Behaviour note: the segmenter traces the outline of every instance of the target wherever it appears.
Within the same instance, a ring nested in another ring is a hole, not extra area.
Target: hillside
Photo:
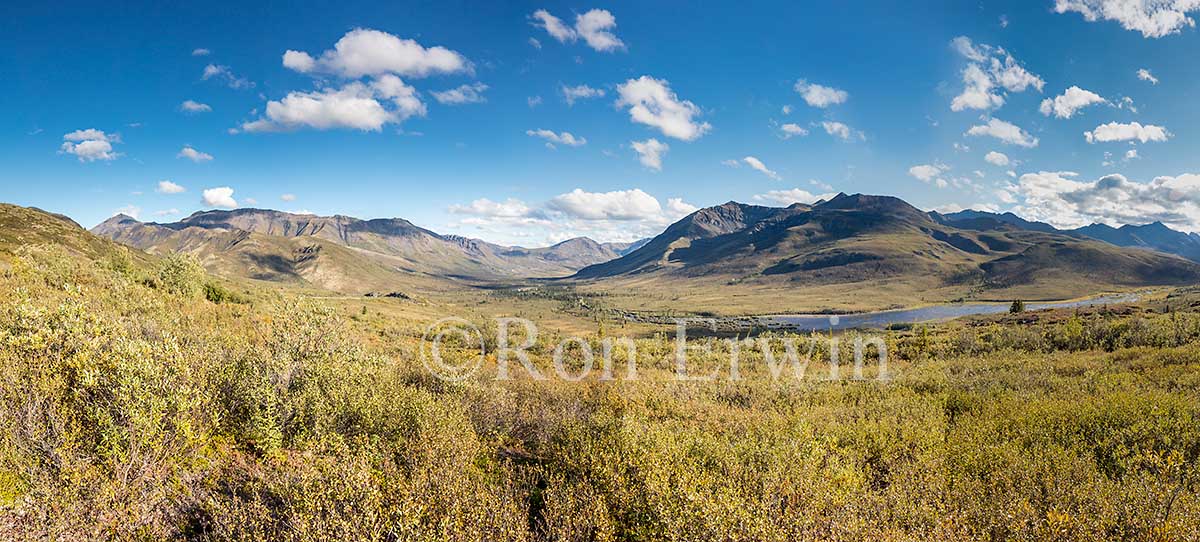
[[[92,229],[95,234],[154,253],[185,251],[200,254],[210,269],[225,274],[279,281],[299,277],[326,288],[342,291],[360,289],[354,272],[365,273],[376,278],[373,283],[387,282],[387,275],[423,276],[485,280],[567,275],[582,267],[618,257],[621,246],[606,246],[586,238],[571,239],[549,247],[532,249],[503,246],[465,237],[438,234],[399,218],[363,220],[345,216],[322,217],[256,209],[241,209],[230,211],[200,211],[176,223],[144,223],[123,215],[115,216]]]
[[[1064,234],[1069,236],[1099,240],[1116,246],[1147,249],[1180,256],[1200,263],[1200,235],[1176,231],[1159,222],[1142,225],[1126,225],[1116,228],[1103,224],[1094,224],[1070,230],[1061,230],[1045,223],[1025,220],[1009,212],[1001,214],[972,210],[943,215],[931,214],[939,222],[963,229],[980,230],[1003,229],[1007,227],[1024,230]]]
[[[0,261],[12,256],[19,248],[43,245],[63,248],[72,253],[92,259],[99,260],[112,257],[119,252],[131,254],[135,259],[139,257],[137,251],[122,251],[122,247],[108,240],[91,234],[77,223],[64,216],[44,211],[36,208],[0,203]]]
[[[1117,247],[1079,236],[1028,230],[990,217],[969,217],[975,227],[982,219],[992,222],[993,228],[964,229],[892,197],[841,194],[827,202],[783,208],[770,208],[734,203],[703,209],[675,223],[643,247],[616,260],[584,268],[573,277],[583,287],[593,289],[643,289],[661,294],[635,300],[639,308],[662,310],[679,308],[743,312],[866,309],[944,301],[961,298],[1002,299],[1017,296],[1033,299],[1071,298],[1109,290],[1200,282],[1200,265],[1165,253]]]

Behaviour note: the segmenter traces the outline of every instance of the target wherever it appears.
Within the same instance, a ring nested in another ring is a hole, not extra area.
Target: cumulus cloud
[[[204,69],[202,76],[202,80],[212,80],[219,81],[231,88],[236,89],[245,89],[254,88],[255,84],[247,79],[233,73],[230,67],[222,65],[208,64]]]
[[[1078,180],[1076,174],[1068,172],[1041,172],[1021,175],[1017,192],[1024,200],[1024,204],[1014,209],[1024,216],[1050,223],[1060,228],[1074,228],[1097,222],[1117,226],[1125,224],[1144,224],[1157,221],[1185,231],[1200,231],[1200,175],[1194,174],[1158,177],[1147,183],[1134,182],[1118,174],[1108,175],[1091,182]]]
[[[1071,118],[1080,110],[1088,106],[1096,104],[1107,103],[1107,100],[1095,93],[1076,86],[1071,86],[1063,94],[1052,99],[1048,98],[1043,101],[1040,106],[1040,111],[1045,117],[1053,114],[1056,118],[1067,119]]]
[[[59,154],[69,154],[75,156],[80,162],[109,161],[117,159],[121,154],[113,151],[113,143],[120,143],[120,137],[115,134],[108,134],[99,129],[89,128],[68,133],[63,136],[63,142],[59,150]]]
[[[806,136],[810,133],[806,128],[794,123],[786,123],[779,127],[784,139],[789,139],[792,137],[801,137]]]
[[[662,208],[658,200],[640,189],[622,190],[600,193],[586,192],[578,188],[571,192],[557,196],[549,201],[549,207],[562,212],[571,217],[589,220],[642,220],[655,218],[662,214]]]
[[[213,160],[213,155],[199,151],[190,146],[184,146],[177,155],[177,158],[185,158],[197,163],[205,162]]]
[[[925,183],[934,185],[940,188],[945,188],[949,183],[941,176],[950,169],[946,164],[936,163],[933,164],[924,164],[912,166],[908,171],[909,175]]]
[[[831,193],[813,194],[800,188],[794,188],[786,190],[774,190],[761,194],[754,195],[753,198],[756,201],[783,206],[788,206],[795,203],[812,204],[820,200],[828,200],[836,195]]]
[[[573,86],[562,85],[560,88],[561,93],[565,101],[569,106],[573,106],[577,100],[603,97],[606,92],[602,89],[594,88],[582,83],[581,85]]]
[[[199,113],[212,111],[212,106],[189,99],[181,103],[180,110],[187,113]]]
[[[1032,87],[1041,92],[1045,82],[1038,76],[1028,71],[1010,54],[1002,48],[981,44],[976,44],[963,35],[951,40],[951,47],[970,62],[962,72],[964,90],[951,101],[952,111],[962,111],[967,109],[986,110],[1001,107],[1005,102],[1005,97],[1001,90],[1018,93]]]
[[[535,25],[542,27],[546,32],[561,43],[573,41],[578,37],[574,29],[568,26],[560,19],[551,14],[546,9],[539,9],[532,14],[531,18],[535,21]]]
[[[997,139],[1004,143],[1029,148],[1036,147],[1040,143],[1038,139],[1014,124],[995,118],[990,118],[986,124],[973,126],[965,134],[971,136],[989,136]]]
[[[456,214],[464,214],[489,217],[515,218],[529,216],[532,209],[522,201],[514,198],[509,198],[503,202],[496,202],[486,198],[479,198],[467,205],[451,205],[449,211]]]
[[[613,241],[631,241],[657,235],[667,225],[698,209],[680,198],[667,198],[664,203],[638,188],[606,192],[593,192],[577,189],[536,205],[512,198],[500,201],[483,198],[464,205],[454,205],[449,208],[450,213],[464,217],[447,227],[450,231],[467,229],[487,233],[489,237],[515,241],[525,246],[536,242],[552,243],[579,236],[587,236],[602,242]]]
[[[1088,143],[1138,140],[1143,143],[1152,142],[1164,142],[1173,135],[1163,127],[1152,125],[1143,125],[1137,122],[1127,123],[1110,122],[1110,123],[1098,126],[1092,131],[1083,133]]]
[[[210,50],[205,48],[197,48],[192,51],[191,56],[207,56],[210,54]]]
[[[234,190],[229,187],[216,187],[203,190],[202,196],[202,200],[205,205],[212,207],[233,209],[239,206],[233,197]]]
[[[268,101],[264,118],[242,124],[242,130],[250,132],[290,131],[302,128],[311,128],[320,130],[335,129],[355,129],[365,131],[378,131],[387,123],[398,123],[412,116],[424,116],[427,110],[416,91],[394,75],[386,74],[369,83],[351,82],[340,88],[331,88],[310,92],[293,91],[280,101]]]
[[[1115,21],[1127,30],[1141,32],[1145,38],[1159,38],[1179,32],[1186,27],[1194,27],[1195,23],[1188,13],[1200,10],[1200,3],[1196,0],[1056,0],[1054,9],[1059,14],[1074,12],[1081,14],[1086,21],[1093,22],[1100,20]]]
[[[814,107],[823,108],[846,102],[850,96],[846,91],[822,85],[810,83],[803,79],[796,82],[793,88],[796,92],[800,94],[807,104]]]
[[[630,79],[618,87],[619,98],[616,103],[617,107],[629,107],[630,116],[632,121],[659,129],[664,135],[687,141],[692,141],[702,136],[712,128],[707,122],[699,122],[695,118],[701,114],[700,108],[688,100],[680,100],[670,88],[668,81],[656,79],[649,76],[642,76],[637,79]]]
[[[1148,69],[1143,68],[1136,71],[1138,79],[1149,82],[1153,85],[1157,85],[1159,81]]]
[[[604,52],[624,48],[624,43],[612,32],[616,27],[616,19],[609,11],[600,9],[592,9],[585,13],[577,16],[575,30],[593,50]]]
[[[551,130],[543,129],[527,130],[526,135],[533,137],[538,137],[546,140],[547,147],[554,149],[556,144],[560,144],[575,147],[585,145],[587,142],[586,138],[581,137],[577,137],[568,132],[563,132],[557,133]]]
[[[177,194],[185,192],[186,188],[169,180],[163,180],[158,182],[156,189],[156,192],[164,194]]]
[[[996,166],[1003,167],[1008,166],[1011,162],[1008,156],[1002,153],[994,151],[992,151],[985,155],[985,161]]]
[[[661,142],[654,138],[651,138],[644,141],[634,141],[629,144],[638,155],[640,163],[649,169],[656,171],[661,171],[663,156],[669,151],[669,145]]]
[[[849,141],[855,137],[861,140],[865,140],[865,135],[861,132],[853,129],[849,126],[843,123],[834,121],[822,121],[821,125],[828,134],[844,141]]]
[[[350,31],[336,42],[333,49],[327,50],[315,58],[305,52],[290,50],[283,54],[283,66],[301,73],[326,73],[352,79],[368,76],[379,76],[385,74],[393,74],[419,78],[437,74],[448,74],[472,71],[471,63],[459,53],[441,46],[425,47],[411,39],[405,39],[377,30],[358,28]]]
[[[568,27],[562,20],[543,9],[539,9],[530,16],[535,26],[541,27],[551,36],[561,43],[573,42],[580,38],[590,47],[596,51],[607,52],[623,49],[625,44],[615,35],[616,19],[609,11],[601,9],[593,9],[581,14],[577,15],[574,27]]]
[[[453,89],[430,92],[439,103],[450,105],[454,105],[478,103],[486,102],[486,98],[481,94],[489,88],[486,84],[479,82],[471,84],[465,84]]]
[[[280,200],[286,202],[293,202],[298,198],[293,194],[290,193],[280,194]]]

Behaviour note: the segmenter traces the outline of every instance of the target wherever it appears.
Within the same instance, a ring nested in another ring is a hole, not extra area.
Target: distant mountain
[[[619,257],[618,250],[586,238],[571,239],[549,247],[532,249],[496,245],[476,239],[435,233],[399,218],[365,220],[344,216],[313,216],[258,209],[239,209],[230,211],[202,211],[173,224],[144,223],[123,215],[114,216],[92,229],[95,234],[154,253],[184,251],[202,255],[210,268],[226,274],[271,280],[305,280],[319,286],[342,291],[356,289],[351,268],[381,278],[388,273],[490,280],[518,277],[547,277],[567,275],[580,268]]]
[[[728,284],[790,285],[799,288],[836,284],[911,284],[930,289],[944,287],[993,289],[1054,284],[1053,293],[1067,293],[1100,288],[1200,282],[1200,265],[1167,254],[1116,247],[1079,236],[1034,230],[1037,226],[1013,216],[964,216],[960,219],[981,227],[986,220],[993,227],[959,228],[956,221],[924,212],[895,197],[841,194],[812,206],[797,204],[783,209],[731,203],[699,210],[677,222],[639,249],[617,259],[581,269],[574,278],[584,280],[621,278],[649,285],[657,280],[720,279]]]
[[[1100,240],[1116,246],[1147,249],[1177,255],[1200,263],[1200,235],[1176,231],[1159,222],[1143,225],[1126,225],[1116,228],[1103,224],[1095,224],[1071,230],[1059,230],[1048,224],[1025,220],[1009,212],[1001,214],[971,210],[943,215],[930,214],[943,223],[966,229],[981,230],[995,229],[1001,224],[1011,225],[1024,230],[1063,234]]]

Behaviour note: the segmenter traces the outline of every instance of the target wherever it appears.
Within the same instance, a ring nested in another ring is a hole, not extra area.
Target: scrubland
[[[16,540],[480,540],[1200,540],[1200,316],[1188,291],[1148,306],[1017,315],[877,332],[889,343],[888,380],[822,379],[824,359],[818,351],[803,378],[769,379],[760,354],[743,354],[741,381],[676,382],[669,357],[675,350],[670,332],[638,338],[638,380],[494,380],[494,354],[475,377],[456,383],[433,378],[419,359],[424,322],[215,281],[182,258],[142,265],[116,255],[93,262],[53,248],[25,247],[0,278],[0,538]],[[531,351],[545,372],[556,336],[548,332]],[[716,348],[696,366],[721,368],[721,339],[698,339]],[[599,323],[587,338],[593,342],[620,333],[619,325]]]

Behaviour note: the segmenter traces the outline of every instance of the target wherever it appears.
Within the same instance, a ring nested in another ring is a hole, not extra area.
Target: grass
[[[381,299],[306,299],[279,292],[211,281],[183,262],[116,262],[57,248],[20,248],[0,280],[0,539],[227,540],[1194,540],[1200,537],[1200,333],[1199,294],[1185,291],[1143,306],[1006,314],[888,332],[892,381],[772,381],[759,354],[745,354],[742,381],[680,382],[673,379],[670,338],[643,327],[625,329],[569,311],[573,296],[551,291],[524,296],[458,293],[433,302]],[[473,379],[453,384],[430,377],[417,354],[426,323],[444,313],[458,312],[482,322],[494,314],[558,315],[532,350],[535,365],[548,372],[551,346],[565,333],[583,333],[591,341],[634,330],[638,350],[661,360],[642,365],[640,381],[494,381],[495,357]],[[205,283],[239,295],[235,303],[206,300]],[[722,367],[719,355],[696,357],[697,369]]]

